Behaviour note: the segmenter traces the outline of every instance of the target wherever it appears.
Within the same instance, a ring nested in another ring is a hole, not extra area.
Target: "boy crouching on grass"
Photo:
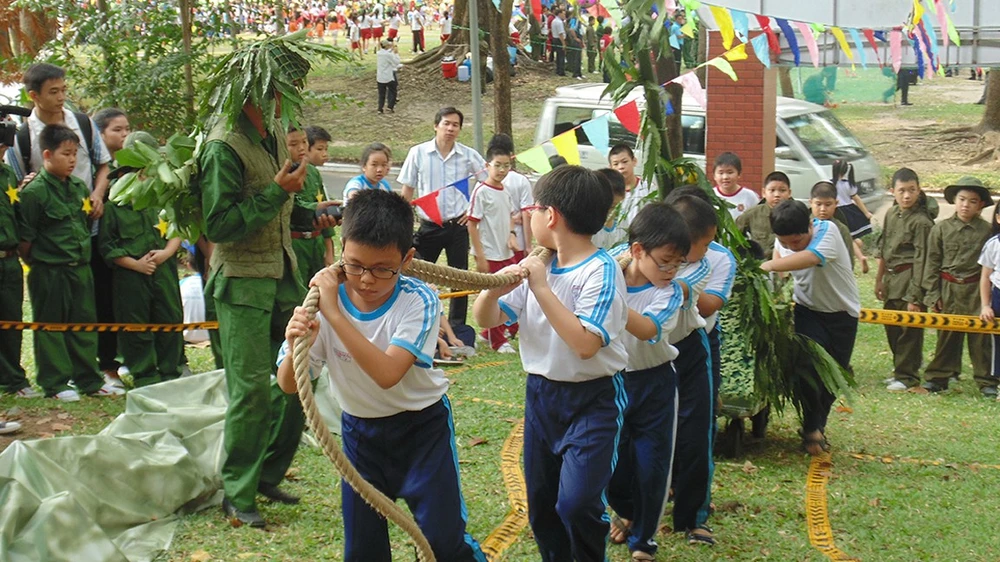
[[[772,259],[760,265],[767,272],[790,272],[794,280],[794,321],[796,333],[810,338],[827,351],[844,369],[848,369],[856,338],[860,305],[858,289],[850,263],[850,250],[838,230],[830,221],[810,218],[810,210],[801,202],[790,200],[778,205],[771,213],[771,225],[777,239]],[[836,397],[826,389],[812,365],[803,366],[807,380],[800,384],[803,426],[801,432],[803,447],[811,456],[830,450],[825,435],[828,414]]]
[[[596,248],[590,239],[603,226],[612,202],[611,188],[596,173],[576,165],[556,168],[541,178],[533,189],[536,205],[531,208],[531,230],[540,245],[556,252],[548,264],[534,256],[499,272],[520,274],[528,280],[481,293],[472,309],[478,324],[486,328],[520,321],[520,354],[524,370],[528,373],[525,404],[524,461],[530,523],[543,562],[604,561],[609,524],[604,495],[615,466],[619,432],[627,402],[621,372],[627,360],[622,334],[626,326],[625,282],[621,269],[605,250]]]
[[[617,544],[626,542],[633,560],[653,560],[658,547],[654,539],[666,503],[672,465],[678,399],[677,376],[673,363],[679,351],[669,343],[668,336],[676,325],[678,312],[684,300],[683,290],[674,279],[690,249],[690,237],[683,217],[667,203],[650,203],[640,210],[630,227],[628,244],[621,245],[622,251],[629,250],[632,260],[624,272],[627,288],[628,319],[623,337],[628,355],[628,363],[623,378],[628,400],[619,447],[618,461],[608,491],[608,501],[617,516],[612,522],[611,541]]]
[[[279,355],[278,384],[287,393],[297,392],[290,351],[294,339],[311,333],[310,367],[315,377],[326,363],[336,398],[343,409],[342,434],[344,452],[364,478],[392,499],[405,499],[438,560],[486,561],[478,544],[466,531],[466,510],[460,487],[453,421],[447,396],[448,382],[441,371],[432,367],[440,318],[440,303],[434,290],[422,282],[399,274],[413,258],[412,236],[413,210],[397,193],[365,189],[355,195],[344,211],[342,227],[342,263],[321,270],[309,283],[320,288],[319,315],[310,325],[304,307],[297,308],[286,330],[286,341]],[[386,521],[347,485],[342,486],[342,504],[345,532],[345,561],[392,559]]]

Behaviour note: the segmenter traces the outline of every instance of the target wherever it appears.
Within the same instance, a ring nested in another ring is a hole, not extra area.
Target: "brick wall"
[[[728,151],[736,153],[742,160],[742,176],[741,183],[759,193],[763,186],[763,179],[774,169],[775,129],[777,82],[776,68],[766,69],[753,54],[752,48],[748,43],[747,48],[748,59],[731,63],[739,79],[734,82],[727,76],[713,68],[708,69],[707,77],[706,170],[711,181],[714,159],[718,154]],[[720,33],[712,30],[709,34],[709,59],[718,56],[725,52]]]

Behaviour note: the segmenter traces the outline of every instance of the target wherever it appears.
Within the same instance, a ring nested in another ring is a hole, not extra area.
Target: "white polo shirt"
[[[632,221],[645,204],[649,201],[648,197],[651,192],[655,190],[655,186],[645,181],[641,178],[637,178],[636,186],[628,192],[622,202],[618,218],[621,228],[627,230]]]
[[[709,261],[706,257],[697,262],[689,264],[680,270],[673,281],[677,283],[683,283],[689,287],[688,298],[684,302],[678,314],[677,324],[671,332],[668,339],[671,344],[676,344],[698,329],[706,327],[706,321],[699,313],[697,307],[698,296],[702,293],[707,286],[711,269]]]
[[[601,337],[604,346],[591,358],[586,360],[580,358],[554,330],[528,286],[527,281],[500,299],[500,309],[509,319],[508,324],[519,322],[520,355],[524,372],[543,376],[549,380],[567,382],[582,382],[613,375],[625,368],[627,361],[625,345],[621,336],[625,329],[627,310],[624,294],[626,290],[624,277],[618,264],[604,249],[598,249],[592,255],[576,265],[560,268],[554,257],[549,265],[547,278],[552,290],[562,303],[577,316],[585,329]]]
[[[450,35],[452,32],[452,18],[448,17],[449,18],[444,18],[441,22],[441,35]]]
[[[559,39],[564,41],[566,37],[565,28],[565,24],[561,18],[556,17],[552,20],[551,27],[551,36],[555,39]]]
[[[668,286],[659,288],[650,283],[636,287],[627,287],[626,302],[628,307],[654,322],[657,329],[657,335],[651,340],[640,340],[626,330],[622,336],[625,343],[628,356],[627,371],[636,371],[653,368],[675,359],[678,355],[678,350],[662,335],[669,334],[675,328],[683,301],[683,293],[677,282],[671,282]]]
[[[520,212],[534,204],[534,201],[531,184],[527,177],[515,171],[511,170],[502,182],[505,189],[510,195],[513,202],[516,207],[516,212]],[[529,248],[530,240],[526,240],[523,224],[515,224],[514,230],[523,251],[527,251]]]
[[[453,187],[444,188],[460,180],[474,176],[470,181],[470,186],[477,180],[486,180],[485,161],[476,150],[457,142],[447,155],[443,155],[438,151],[435,138],[410,148],[402,166],[397,181],[401,184],[415,187],[417,198],[444,189],[438,199],[442,220],[446,221],[459,217],[465,213],[468,207],[468,200],[459,190]],[[421,219],[428,220],[426,214],[418,208],[418,214]]]
[[[748,188],[741,186],[737,192],[731,195],[725,195],[717,185],[714,189],[716,195],[721,199],[733,205],[735,207],[728,209],[732,217],[735,219],[748,210],[759,203],[760,197],[753,191]]]
[[[507,243],[511,229],[511,217],[516,208],[509,193],[502,186],[498,188],[481,181],[472,192],[468,212],[469,220],[477,223],[479,236],[483,248],[484,258],[490,261],[504,261],[513,257],[513,251],[509,248]],[[476,254],[470,243],[470,253]]]
[[[820,260],[820,265],[790,272],[794,280],[794,301],[816,311],[825,313],[846,312],[857,319],[860,313],[860,297],[850,260],[850,251],[846,246],[837,227],[831,221],[812,219],[812,238],[805,251],[813,252]],[[776,239],[775,246],[781,258],[797,253],[786,248]]]
[[[715,296],[722,300],[723,306],[727,304],[731,295],[736,273],[736,262],[735,257],[729,249],[716,242],[711,241],[705,256],[710,265],[709,277],[703,293]],[[710,332],[716,326],[718,311],[706,318],[706,332]]]
[[[594,245],[600,248],[604,248],[610,250],[627,241],[628,239],[628,233],[623,227],[621,221],[616,219],[612,226],[603,226],[597,233],[593,235],[591,240]]]
[[[993,270],[989,277],[991,284],[995,287],[1000,288],[1000,235],[994,235],[986,241],[981,252],[978,262],[981,266],[989,268]]]
[[[360,332],[380,350],[387,350],[389,346],[401,347],[415,356],[416,362],[395,386],[384,390],[358,365],[335,331],[321,314],[317,316],[319,320],[319,333],[310,351],[310,368],[315,379],[321,373],[323,364],[327,365],[333,394],[345,412],[360,418],[378,418],[391,416],[404,411],[419,411],[436,403],[447,391],[449,384],[442,371],[432,366],[440,319],[440,302],[436,294],[425,282],[400,275],[395,291],[386,303],[373,312],[361,312],[350,302],[343,284],[339,289],[338,306]],[[278,357],[278,365],[289,353],[287,342],[282,347]]]

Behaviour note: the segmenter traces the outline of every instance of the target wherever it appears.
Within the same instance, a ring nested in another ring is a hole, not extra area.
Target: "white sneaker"
[[[896,381],[895,377],[894,376],[886,378],[882,382],[882,384],[888,385]]]
[[[20,398],[38,398],[43,396],[42,393],[29,386],[21,389],[16,392],[15,395]]]
[[[123,395],[127,392],[123,389],[110,384],[106,384],[97,391],[91,394],[92,396],[97,397],[107,397]]]
[[[497,349],[497,353],[506,354],[513,354],[518,352],[511,346],[509,342],[505,342]]]
[[[13,434],[21,429],[21,424],[17,422],[11,421],[6,422],[0,422],[0,435]]]
[[[106,373],[103,376],[106,386],[112,386],[118,388],[124,388],[124,384],[120,378],[114,377]]]
[[[886,390],[893,392],[903,392],[909,389],[908,388],[905,383],[897,380],[894,380],[886,386]]]
[[[80,401],[80,395],[76,390],[68,389],[58,392],[53,397],[61,401],[68,402],[75,402]]]
[[[120,377],[124,375],[128,375],[130,374],[130,370],[126,365],[122,364],[123,365],[120,365],[117,371],[118,376]]]

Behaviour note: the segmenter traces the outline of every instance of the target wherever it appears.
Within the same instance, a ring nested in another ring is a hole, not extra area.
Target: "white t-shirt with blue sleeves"
[[[657,287],[650,283],[636,287],[627,287],[626,302],[628,307],[653,321],[657,328],[657,336],[651,340],[640,340],[627,331],[623,332],[628,358],[627,371],[636,371],[653,368],[676,359],[679,351],[663,336],[669,334],[675,328],[683,301],[683,293],[678,283],[672,282],[665,287]]]
[[[850,250],[846,247],[838,229],[831,221],[812,219],[812,238],[806,249],[816,255],[821,261],[817,266],[791,272],[794,282],[794,301],[813,310],[826,313],[845,312],[856,318],[860,315],[860,297],[850,260]],[[786,248],[776,239],[775,246],[780,258],[797,253]]]
[[[440,320],[440,302],[436,293],[425,283],[417,279],[401,276],[393,293],[387,302],[373,312],[361,312],[350,302],[343,284],[339,289],[338,306],[360,332],[379,349],[386,350],[391,346],[401,347],[415,356],[416,362],[395,386],[384,390],[358,365],[335,331],[321,314],[317,316],[319,320],[319,333],[310,353],[310,366],[314,376],[318,376],[324,363],[328,368],[333,394],[345,412],[360,418],[380,418],[394,415],[404,411],[418,411],[437,403],[448,389],[449,384],[442,371],[432,367]],[[289,353],[286,342],[279,354],[278,363]]]
[[[668,337],[670,344],[676,344],[698,329],[706,327],[706,320],[700,316],[697,306],[698,298],[708,285],[711,268],[708,258],[704,257],[697,262],[690,263],[680,270],[673,281],[685,284],[689,289],[688,296],[678,313],[677,324]]]
[[[983,247],[978,261],[979,265],[992,269],[992,272],[989,277],[991,284],[995,287],[1000,288],[1000,235],[994,235],[987,240]]]
[[[350,199],[355,193],[364,189],[379,189],[385,191],[391,192],[392,188],[386,179],[380,180],[377,184],[373,184],[363,173],[350,179],[345,186],[342,197],[344,207],[348,204]],[[328,198],[331,198],[328,193]]]
[[[550,263],[547,277],[550,287],[559,300],[579,318],[585,329],[601,337],[604,346],[591,358],[586,360],[580,358],[554,330],[528,286],[527,280],[499,300],[500,307],[511,323],[519,322],[520,355],[524,372],[543,376],[553,381],[580,382],[613,375],[626,367],[627,359],[623,337],[627,316],[625,299],[626,285],[620,266],[605,250],[599,249],[581,263],[560,269],[555,258]]]
[[[736,259],[732,252],[724,246],[712,240],[709,245],[706,255],[710,265],[709,277],[703,293],[715,296],[722,300],[723,306],[727,304],[732,293],[732,289],[736,274]],[[718,312],[706,317],[706,331],[711,332],[716,325]]]

